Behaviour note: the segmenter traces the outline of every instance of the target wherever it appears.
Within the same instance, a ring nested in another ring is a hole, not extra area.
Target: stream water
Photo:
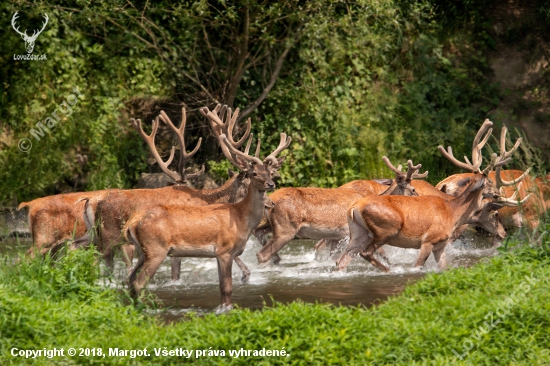
[[[241,258],[249,268],[251,273],[249,284],[241,284],[241,270],[234,264],[233,269],[233,302],[242,308],[260,309],[271,305],[273,300],[277,302],[286,303],[300,299],[306,302],[332,303],[337,305],[352,306],[360,305],[369,306],[401,292],[407,284],[419,280],[425,273],[439,271],[432,254],[421,271],[413,268],[419,250],[384,247],[388,256],[391,270],[390,274],[383,274],[360,257],[355,258],[344,272],[335,271],[335,260],[330,258],[328,247],[315,253],[313,248],[314,240],[293,240],[280,252],[281,260],[280,264],[274,265],[270,263],[259,265],[255,255],[261,247],[255,238],[251,237]],[[165,308],[160,315],[167,321],[177,320],[189,312],[205,313],[214,311],[220,302],[220,294],[216,260],[204,258],[183,258],[181,269],[181,280],[171,281],[170,260],[165,260],[147,287],[161,300]],[[495,255],[497,250],[491,249],[491,238],[479,234],[474,231],[467,231],[465,236],[446,248],[447,261],[450,267],[471,266],[483,258]],[[104,285],[119,288],[124,286],[126,271],[122,261],[116,261],[114,277],[101,280]],[[0,244],[0,252],[22,250],[29,247],[30,242],[24,239],[18,246],[13,241]]]

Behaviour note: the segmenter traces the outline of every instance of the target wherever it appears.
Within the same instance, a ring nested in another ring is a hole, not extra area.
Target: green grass
[[[550,364],[550,304],[549,300],[550,256],[550,224],[541,232],[541,247],[515,246],[517,239],[509,240],[508,251],[471,268],[450,270],[440,274],[428,274],[424,279],[409,287],[400,295],[370,309],[298,302],[257,311],[238,309],[224,315],[191,316],[184,321],[166,326],[156,319],[143,314],[143,308],[125,305],[121,294],[95,285],[99,275],[93,252],[89,251],[71,253],[54,266],[48,261],[27,261],[15,266],[6,258],[0,266],[0,365],[19,364],[176,364],[180,363],[266,365],[276,364],[321,365],[339,364],[354,365],[374,364],[429,365],[463,364],[467,365]],[[11,357],[12,346],[21,349],[65,348],[100,348],[106,354],[109,347],[123,349],[147,349],[152,357],[71,357],[26,359]],[[179,357],[155,357],[154,348],[206,350],[224,350],[227,356]],[[260,350],[264,348],[289,352],[289,357],[230,357],[227,350],[236,349]],[[487,331],[491,315],[495,326]]]

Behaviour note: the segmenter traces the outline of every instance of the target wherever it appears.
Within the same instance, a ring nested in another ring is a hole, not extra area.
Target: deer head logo
[[[16,27],[16,21],[18,16],[18,12],[16,11],[12,18],[11,24],[15,31],[20,34],[24,41],[26,49],[29,54],[33,52],[34,45],[37,38],[39,34],[43,31],[47,24],[49,19],[48,15],[44,14],[45,21],[40,31],[34,30],[32,36],[28,36],[25,29],[23,33],[19,31],[19,26]]]

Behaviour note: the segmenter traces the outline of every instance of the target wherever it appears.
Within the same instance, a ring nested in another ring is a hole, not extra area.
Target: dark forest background
[[[487,116],[499,127],[506,122],[513,138],[523,135],[527,140],[512,167],[534,166],[536,173],[547,171],[550,122],[547,32],[550,18],[549,1],[432,0],[374,1],[124,1],[120,0],[74,1],[17,1],[0,3],[1,34],[0,41],[0,207],[41,196],[75,190],[94,190],[107,187],[132,188],[144,172],[156,172],[144,143],[130,125],[129,118],[141,118],[146,126],[163,109],[178,123],[184,105],[188,116],[186,139],[190,147],[202,136],[203,145],[192,164],[206,164],[208,174],[218,180],[225,178],[228,165],[198,108],[205,106],[214,107],[218,102],[241,108],[241,117],[251,117],[254,135],[262,138],[264,152],[278,145],[280,131],[294,137],[279,185],[335,187],[353,179],[391,176],[380,157],[387,155],[396,165],[410,159],[430,171],[429,180],[434,183],[457,170],[437,151],[437,145],[452,145],[457,155],[469,154],[474,133]],[[50,19],[43,33],[38,36],[33,54],[48,56],[46,61],[14,61],[14,54],[26,54],[23,39],[11,28],[11,19],[18,10],[20,30],[40,29],[46,12]],[[84,96],[56,126],[38,142],[28,132],[47,118],[77,87]],[[169,133],[163,133],[158,143],[166,158],[172,142]],[[17,146],[20,138],[31,138],[33,150],[22,153]]]

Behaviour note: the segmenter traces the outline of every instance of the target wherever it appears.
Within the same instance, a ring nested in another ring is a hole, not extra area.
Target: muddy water
[[[252,273],[248,284],[241,284],[241,272],[237,266],[233,265],[233,300],[239,307],[257,309],[271,305],[273,300],[284,303],[292,302],[298,299],[307,302],[329,303],[350,306],[362,305],[369,306],[401,292],[407,284],[422,278],[426,273],[439,271],[432,255],[422,271],[413,268],[419,250],[385,247],[389,260],[390,274],[383,274],[359,257],[355,258],[344,273],[335,270],[335,260],[329,256],[328,247],[316,253],[313,249],[314,242],[309,240],[293,240],[280,253],[282,262],[278,265],[268,264],[259,265],[255,256],[261,245],[252,237],[247,244],[245,251],[241,257]],[[176,320],[188,312],[205,313],[214,311],[220,302],[220,294],[216,260],[203,258],[183,258],[181,277],[179,281],[170,281],[170,260],[165,260],[148,286],[153,293],[161,299],[166,309],[159,314],[167,321]],[[467,232],[465,237],[446,249],[447,259],[450,267],[471,266],[483,258],[495,255],[496,251],[491,248],[491,239],[473,232]],[[117,261],[114,278],[101,280],[104,285],[119,288],[123,287],[126,274],[122,261]],[[17,244],[12,241],[0,244],[0,252],[24,251],[30,244],[28,239]]]

